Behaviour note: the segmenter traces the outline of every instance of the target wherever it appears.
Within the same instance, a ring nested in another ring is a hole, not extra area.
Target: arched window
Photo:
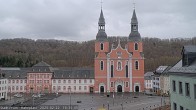
[[[138,50],[138,43],[135,43],[134,48],[135,46],[135,50]]]
[[[139,70],[139,62],[137,61],[135,61],[135,69],[138,70]]]
[[[121,70],[122,68],[122,64],[119,60],[117,63],[117,70]]]
[[[104,62],[102,60],[100,63],[100,70],[103,70],[104,68]]]
[[[100,45],[100,49],[103,50],[104,50],[104,44],[102,42]]]
[[[128,65],[129,61],[127,59],[125,69],[126,69],[125,72],[127,78],[128,76]]]
[[[114,68],[113,61],[111,61],[111,77],[113,77]]]

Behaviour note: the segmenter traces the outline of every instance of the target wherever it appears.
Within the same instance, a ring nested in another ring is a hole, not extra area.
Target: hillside
[[[15,39],[4,39],[0,40],[0,65],[4,67],[29,67],[42,60],[42,59],[46,62],[55,67],[93,67],[94,63],[94,40],[90,41],[82,42],[69,41],[57,40],[34,40],[21,38],[17,38]],[[195,38],[187,39],[169,39],[147,38],[143,38],[143,42],[145,59],[145,71],[152,71],[160,65],[174,65],[181,57],[181,50],[183,45],[196,45],[196,36]],[[117,38],[115,37],[109,37],[110,44],[114,42],[117,43]],[[127,42],[125,37],[120,37],[122,46],[123,47],[126,42]]]

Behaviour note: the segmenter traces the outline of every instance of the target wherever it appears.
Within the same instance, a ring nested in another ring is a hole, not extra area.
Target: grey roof
[[[160,66],[156,69],[155,73],[161,74],[169,67],[167,66]]]
[[[132,25],[133,23],[138,24],[136,13],[134,8],[133,14],[131,20]]]
[[[184,46],[183,49],[183,50],[185,54],[188,53],[196,53],[196,46],[194,45],[186,45],[188,46]]]
[[[28,72],[40,72],[38,73],[42,72],[44,73],[48,72],[52,72],[53,70],[53,69],[50,65],[43,61],[40,62],[36,64],[32,67],[31,71]]]
[[[129,40],[132,41],[141,41],[141,37],[139,32],[138,31],[134,31],[130,33],[129,36]]]
[[[50,65],[43,61],[42,61],[38,63],[33,66],[34,67],[52,67]]]
[[[100,28],[99,29],[99,30],[96,36],[96,40],[102,41],[107,40],[107,35],[104,28]],[[104,18],[102,8],[101,11],[99,21],[98,23],[99,27],[101,26],[105,26],[105,19]]]
[[[105,21],[102,9],[101,10],[100,16],[98,24],[101,25],[105,25]]]
[[[94,79],[94,69],[90,68],[91,69],[87,68],[71,68],[69,69],[64,69],[54,70],[53,77],[51,78],[56,79]]]
[[[2,67],[4,68],[0,68],[2,70],[20,70],[20,68],[16,67]]]
[[[97,34],[96,39],[97,40],[102,41],[107,40],[107,35],[105,31],[105,30],[100,29]]]
[[[151,76],[155,74],[152,72],[147,72],[143,75],[146,76]]]
[[[133,31],[133,27],[131,27],[131,33],[129,35],[129,40],[132,41],[141,41],[141,37],[139,32],[138,31],[138,23],[136,14],[135,9],[134,9],[131,21],[131,25],[134,26],[132,25],[136,25],[137,29],[136,31]]]
[[[182,60],[180,60],[180,61],[176,63],[173,67],[182,67]]]
[[[147,80],[152,80],[153,78],[154,73],[152,72],[147,72],[146,74],[145,72],[144,79]]]
[[[182,75],[189,76],[195,76],[196,78],[196,59],[191,65],[187,66],[182,66],[182,60],[180,60],[177,64],[172,67],[168,72],[170,74]]]
[[[2,73],[4,73],[6,78],[11,79],[26,79],[27,73],[28,70],[23,69],[21,70],[2,70]]]

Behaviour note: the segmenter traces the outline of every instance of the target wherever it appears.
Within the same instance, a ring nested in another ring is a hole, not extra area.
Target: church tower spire
[[[138,27],[138,22],[135,10],[135,9],[134,7],[133,14],[131,20],[131,33],[129,35],[129,40],[134,41],[140,41],[141,39],[140,32],[139,34]]]
[[[107,35],[105,31],[105,20],[102,9],[101,7],[101,11],[98,23],[98,32],[96,38],[96,40],[102,41],[107,39]]]

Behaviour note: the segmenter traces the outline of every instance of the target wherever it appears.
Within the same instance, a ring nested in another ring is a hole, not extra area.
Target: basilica
[[[69,93],[97,93],[120,92],[144,92],[144,62],[143,45],[140,34],[138,30],[138,22],[135,10],[134,8],[133,13],[131,20],[131,32],[127,38],[125,46],[122,46],[120,39],[117,42],[118,45],[110,44],[106,33],[105,26],[105,20],[102,8],[101,11],[98,23],[98,32],[96,36],[95,49],[94,68],[69,68],[65,67],[61,68],[57,68],[53,67],[46,63],[47,62],[42,61],[30,68],[12,68],[6,67],[0,68],[1,77],[0,78],[0,83],[2,87],[0,87],[0,97],[6,98],[8,93]]]

